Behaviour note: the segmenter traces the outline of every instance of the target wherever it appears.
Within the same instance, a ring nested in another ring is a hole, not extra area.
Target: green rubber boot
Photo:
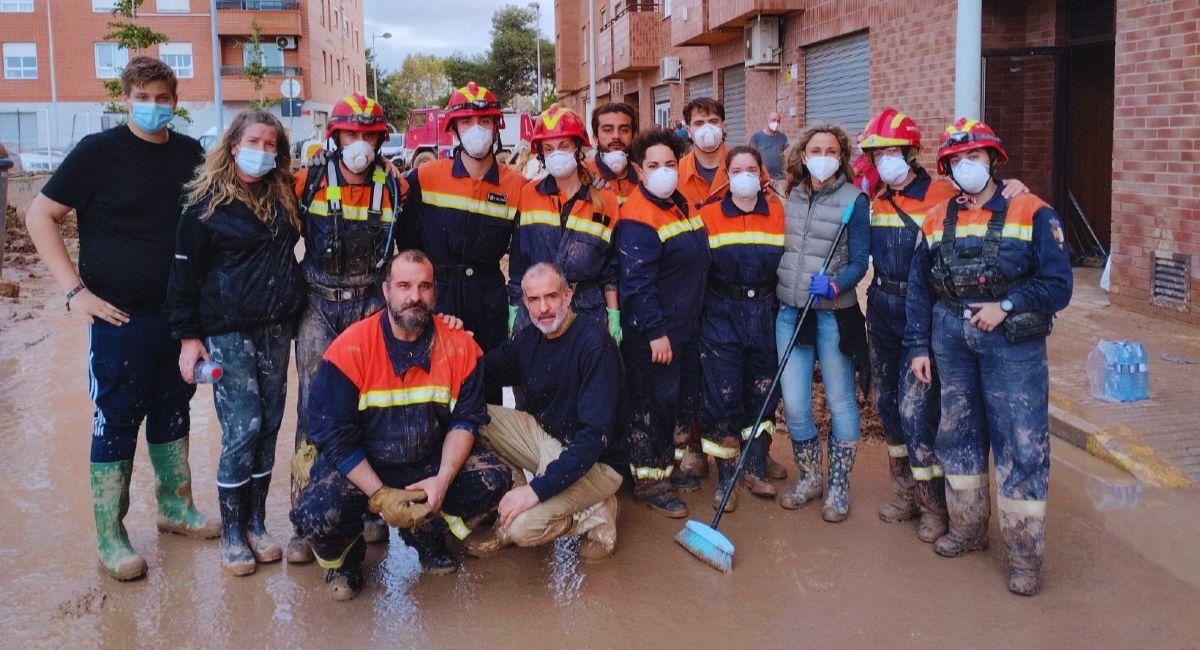
[[[129,508],[128,492],[132,474],[133,460],[106,463],[90,463],[90,478],[97,535],[97,545],[99,560],[110,577],[122,581],[134,580],[145,575],[147,568],[145,560],[131,547],[123,520]]]
[[[208,539],[219,537],[221,533],[221,526],[219,521],[207,517],[196,509],[192,497],[190,470],[188,459],[189,440],[186,436],[172,442],[148,445],[148,453],[155,471],[156,485],[156,496],[158,504],[157,529],[161,532],[173,533],[193,538]]]

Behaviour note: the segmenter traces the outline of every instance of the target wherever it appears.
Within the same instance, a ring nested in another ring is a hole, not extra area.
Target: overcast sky
[[[392,33],[391,39],[375,38],[381,70],[397,70],[408,53],[424,53],[445,56],[457,51],[469,54],[481,53],[489,48],[491,37],[491,16],[497,9],[507,4],[525,7],[530,0],[365,0],[365,42],[370,48],[372,34]],[[554,0],[540,0],[541,26],[542,37],[552,41],[554,33]]]

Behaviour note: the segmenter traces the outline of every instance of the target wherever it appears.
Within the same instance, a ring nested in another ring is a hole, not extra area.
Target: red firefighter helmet
[[[380,104],[374,100],[363,95],[355,93],[344,97],[335,104],[330,115],[327,131],[327,138],[331,138],[334,132],[339,130],[363,132],[376,132],[385,134],[389,131],[383,110]]]
[[[874,148],[901,147],[920,147],[921,141],[921,134],[914,120],[902,113],[892,108],[885,108],[882,112],[869,122],[860,137],[859,148],[864,150]]]
[[[451,131],[455,118],[471,116],[495,116],[498,128],[504,128],[504,120],[500,104],[495,96],[489,89],[479,86],[474,82],[469,82],[465,86],[454,91],[451,95],[446,108],[445,131]]]
[[[574,137],[579,139],[581,147],[590,147],[590,142],[583,122],[577,113],[556,103],[551,106],[536,118],[530,142],[532,150],[538,153],[538,146],[541,141],[557,138]]]
[[[947,127],[940,137],[937,158],[938,171],[943,175],[949,175],[949,166],[948,159],[955,154],[977,149],[988,148],[994,150],[997,164],[1007,162],[1008,158],[1000,139],[990,127],[981,121],[964,118],[960,118],[952,125]]]

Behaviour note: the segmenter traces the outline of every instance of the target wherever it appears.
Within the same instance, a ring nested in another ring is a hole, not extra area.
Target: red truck
[[[439,108],[422,108],[411,111],[407,130],[405,134],[404,162],[413,167],[440,157],[449,157],[455,145],[454,136],[445,130],[445,112]],[[514,110],[503,110],[505,127],[500,131],[501,151],[501,161],[507,161],[508,156],[517,153],[521,141],[529,142],[533,128],[531,116]]]

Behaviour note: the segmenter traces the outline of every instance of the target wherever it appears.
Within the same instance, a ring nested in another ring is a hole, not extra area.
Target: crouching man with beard
[[[467,332],[453,330],[431,315],[435,300],[434,268],[423,252],[409,250],[393,257],[382,290],[387,309],[352,325],[332,342],[319,366],[310,395],[310,437],[319,453],[291,518],[298,532],[311,544],[335,600],[353,599],[363,584],[362,565],[366,549],[362,536],[362,516],[368,511],[382,515],[418,553],[422,567],[430,573],[451,573],[458,568],[445,543],[448,530],[461,539],[471,533],[466,523],[494,509],[511,485],[511,471],[499,457],[475,445],[478,429],[489,421],[483,398],[482,351]]]
[[[528,484],[513,488],[500,500],[496,525],[467,539],[467,552],[476,556],[486,556],[510,545],[537,546],[567,535],[584,535],[578,554],[586,561],[604,560],[612,555],[616,544],[617,492],[629,462],[625,440],[620,353],[605,329],[590,319],[577,318],[571,309],[573,291],[558,268],[548,262],[531,265],[522,278],[523,299],[534,327],[528,326],[485,356],[488,385],[521,386],[524,390],[524,412],[488,405],[490,423],[479,428],[479,437],[509,463],[536,476]]]

